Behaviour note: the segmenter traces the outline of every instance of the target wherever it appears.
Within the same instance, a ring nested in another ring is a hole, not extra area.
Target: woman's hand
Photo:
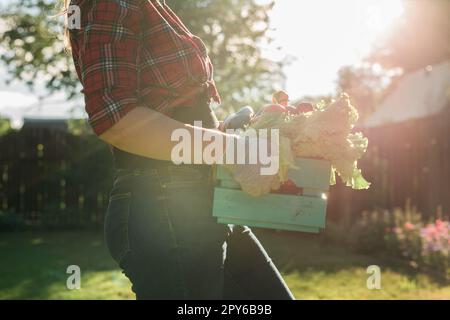
[[[248,106],[242,108],[236,112],[231,114],[226,117],[224,121],[220,123],[220,127],[219,127],[221,131],[224,131],[228,129],[243,129],[249,124],[251,120],[254,115],[254,112],[252,108]]]
[[[268,152],[271,156],[271,161],[279,161],[278,154],[273,154],[271,150],[278,149],[278,142],[268,140],[260,137],[261,138],[250,138],[246,139],[246,147],[245,164],[241,164],[225,165],[226,168],[233,174],[234,178],[240,185],[243,191],[252,196],[257,197],[270,193],[272,189],[277,191],[280,187],[280,180],[277,169],[273,174],[268,174],[263,170],[269,166],[267,163],[262,163],[260,156],[256,155],[257,160],[255,164],[249,164],[249,159],[250,157],[249,152],[257,152],[256,148],[250,148],[249,146],[253,143],[258,146],[266,144],[267,146]],[[235,148],[236,154],[238,152]]]

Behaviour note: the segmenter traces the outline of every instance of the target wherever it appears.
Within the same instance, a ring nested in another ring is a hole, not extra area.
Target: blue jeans
[[[119,264],[132,283],[132,288],[138,299],[294,299],[277,269],[251,230],[247,227],[218,224],[212,214],[213,197],[214,187],[211,167],[187,165],[177,166],[170,164],[163,168],[139,170],[133,169],[118,170],[110,200],[105,223],[105,236],[107,245],[112,256]]]

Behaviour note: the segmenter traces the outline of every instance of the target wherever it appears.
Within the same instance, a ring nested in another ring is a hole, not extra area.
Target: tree
[[[38,79],[42,78],[49,93],[60,90],[67,92],[69,98],[73,98],[79,90],[76,76],[70,56],[64,48],[62,34],[62,21],[53,16],[56,12],[54,1],[34,0],[18,0],[16,5],[12,5],[2,10],[0,17],[3,23],[4,32],[0,35],[1,59],[7,67],[10,75],[9,81],[16,79],[23,81],[31,88],[35,88]]]
[[[264,100],[284,78],[282,72],[283,63],[274,63],[262,57],[260,43],[272,41],[267,35],[269,24],[269,12],[273,6],[273,2],[266,4],[257,4],[256,0],[175,0],[167,2],[183,19],[190,29],[202,38],[208,47],[215,67],[215,79],[222,97],[224,108],[228,111],[245,104],[260,105]],[[12,79],[24,80],[32,89],[36,84],[36,80],[43,78],[48,92],[67,91],[69,99],[75,97],[80,91],[69,53],[63,48],[62,29],[62,20],[51,16],[55,11],[55,0],[16,0],[17,4],[6,9],[0,16],[4,23],[6,30],[0,37],[0,45],[4,50],[0,57],[7,66]]]
[[[360,112],[362,119],[373,111],[401,75],[450,58],[450,19],[450,0],[404,0],[404,13],[400,20],[379,42],[359,66],[344,66],[339,70],[337,86],[338,90],[348,92]]]
[[[450,1],[446,0],[404,0],[404,13],[400,21],[375,48],[368,60],[374,63],[379,63],[384,67],[388,69],[395,68],[400,68],[405,72],[409,72],[450,58]]]
[[[388,87],[395,80],[395,73],[382,69],[380,65],[376,64],[371,64],[366,62],[356,66],[343,66],[338,72],[338,77],[337,88],[339,92],[345,92],[350,95],[352,102],[359,111],[361,120],[374,111],[377,105],[383,97]]]
[[[0,136],[1,136],[5,134],[11,130],[11,123],[9,119],[6,118],[2,118],[0,115]]]

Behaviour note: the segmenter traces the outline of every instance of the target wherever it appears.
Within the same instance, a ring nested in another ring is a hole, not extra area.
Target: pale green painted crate
[[[299,158],[296,161],[297,170],[290,170],[289,177],[297,186],[303,188],[302,195],[269,194],[258,198],[253,197],[241,191],[238,183],[234,181],[230,173],[221,167],[217,167],[216,178],[218,182],[215,189],[213,215],[217,218],[219,223],[242,225],[273,229],[317,233],[325,227],[327,200],[323,195],[328,192],[331,172],[331,166],[329,162],[322,160]]]

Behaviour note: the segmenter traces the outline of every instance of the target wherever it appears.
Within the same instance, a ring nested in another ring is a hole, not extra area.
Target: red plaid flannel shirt
[[[82,84],[89,121],[96,134],[100,135],[111,127],[136,106],[145,106],[169,115],[174,107],[194,105],[200,94],[206,94],[206,98],[221,103],[213,78],[213,67],[205,46],[201,39],[191,33],[172,10],[163,1],[149,0],[72,0],[72,4],[81,6],[81,30],[69,30],[73,57],[78,76]]]

